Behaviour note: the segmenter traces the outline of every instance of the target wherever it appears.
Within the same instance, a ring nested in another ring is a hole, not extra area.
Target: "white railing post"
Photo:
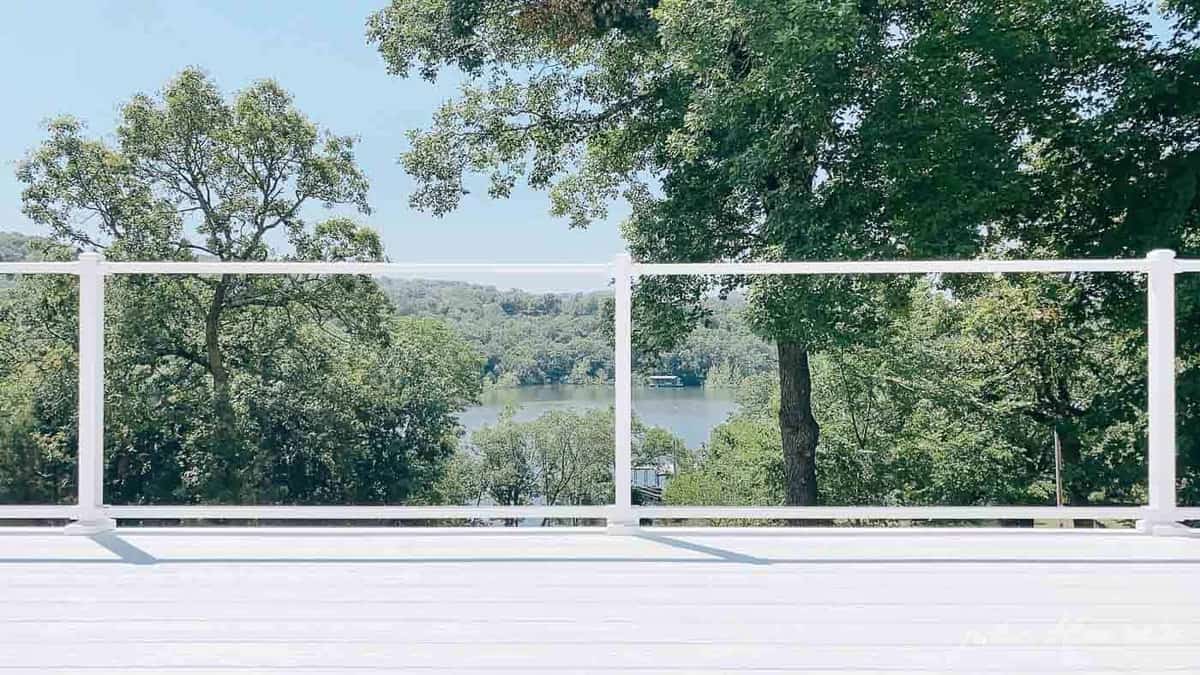
[[[115,521],[106,515],[103,504],[104,354],[104,273],[101,254],[85,253],[79,256],[78,291],[79,296],[78,353],[78,516],[67,528],[68,534],[93,534],[115,529]]]
[[[610,534],[631,534],[636,532],[638,524],[633,511],[632,498],[632,260],[628,254],[617,255],[614,267],[614,330],[615,342],[614,351],[615,399],[614,403],[615,421],[615,455],[614,480],[615,502],[607,529]]]
[[[1175,284],[1176,264],[1174,250],[1157,249],[1148,254],[1147,294],[1148,316],[1147,332],[1148,348],[1148,491],[1149,513],[1146,519],[1138,522],[1139,530],[1163,535],[1177,529],[1174,514],[1176,507],[1176,405],[1175,376]]]

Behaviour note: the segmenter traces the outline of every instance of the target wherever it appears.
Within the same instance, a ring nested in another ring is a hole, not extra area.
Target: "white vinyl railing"
[[[0,505],[0,519],[65,519],[75,521],[68,531],[88,533],[113,528],[116,519],[379,519],[418,520],[532,518],[605,520],[612,533],[634,532],[642,519],[858,519],[957,520],[1055,518],[1136,519],[1145,532],[1175,532],[1178,521],[1200,519],[1200,507],[1185,508],[1177,506],[1175,419],[1175,275],[1200,271],[1200,260],[1177,260],[1173,251],[1157,249],[1142,259],[897,261],[641,264],[621,254],[610,264],[464,264],[321,262],[106,262],[96,253],[83,253],[76,262],[46,262],[0,263],[0,274],[68,274],[79,278],[79,366],[78,503],[71,505]],[[1053,506],[793,507],[635,506],[631,503],[632,449],[632,288],[636,277],[652,275],[814,275],[972,273],[1069,273],[1074,272],[1147,274],[1148,304],[1148,503],[1141,506]],[[534,275],[613,275],[615,302],[615,464],[615,503],[605,506],[299,506],[225,505],[106,505],[103,498],[104,360],[104,278],[124,274],[390,275],[437,274],[450,272]]]

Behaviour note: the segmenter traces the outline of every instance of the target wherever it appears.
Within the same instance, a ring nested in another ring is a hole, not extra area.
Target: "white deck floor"
[[[121,530],[116,536],[68,537],[55,530],[0,530],[0,672],[108,673],[439,672],[817,672],[1200,672],[1200,539],[1155,538],[1131,533],[1085,532],[812,531],[773,534],[654,529],[634,538],[586,532],[326,529]]]

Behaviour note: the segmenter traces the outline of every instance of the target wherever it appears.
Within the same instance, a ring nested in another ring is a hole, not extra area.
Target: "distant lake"
[[[644,424],[666,428],[684,441],[689,448],[697,448],[708,441],[710,430],[724,421],[736,407],[733,389],[696,387],[635,387],[633,394],[634,413]],[[483,393],[481,405],[470,408],[460,415],[460,420],[468,432],[496,422],[506,406],[520,407],[515,419],[526,421],[535,419],[547,411],[571,409],[582,410],[610,407],[614,402],[613,386],[585,385],[545,385],[490,389]]]

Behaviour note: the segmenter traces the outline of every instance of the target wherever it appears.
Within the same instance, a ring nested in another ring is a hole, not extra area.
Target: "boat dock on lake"
[[[673,375],[654,375],[647,378],[647,385],[650,387],[683,387],[684,385],[680,377]]]

